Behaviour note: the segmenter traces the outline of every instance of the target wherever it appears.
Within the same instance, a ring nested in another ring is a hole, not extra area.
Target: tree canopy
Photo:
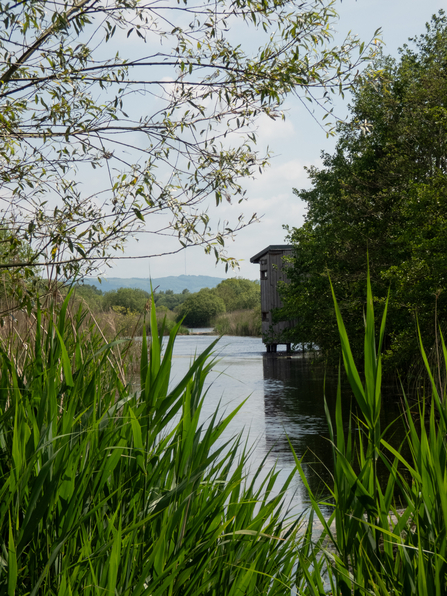
[[[294,246],[294,254],[288,273],[291,283],[283,289],[285,305],[281,316],[297,320],[292,337],[298,342],[314,342],[328,355],[338,353],[338,338],[329,281],[330,276],[351,338],[361,337],[366,296],[364,290],[368,256],[377,307],[383,306],[389,289],[390,295],[386,346],[389,363],[405,366],[417,352],[417,322],[426,341],[436,346],[436,325],[445,324],[447,312],[447,255],[445,250],[447,235],[447,18],[442,10],[429,23],[425,34],[410,40],[413,44],[404,46],[398,62],[384,56],[374,63],[375,79],[357,85],[354,94],[350,121],[339,126],[336,150],[332,155],[323,154],[323,168],[309,168],[311,188],[294,192],[309,205],[305,222],[301,228],[288,229]],[[362,354],[361,343],[353,348],[356,354]]]
[[[212,291],[224,301],[227,312],[241,310],[252,309],[260,305],[260,285],[258,281],[253,281],[242,278],[231,278],[221,281]]]
[[[214,317],[225,312],[225,302],[211,290],[202,288],[199,292],[189,295],[179,308],[178,320],[183,320],[183,325],[194,327],[206,327],[210,325]]]
[[[72,278],[81,268],[84,275],[108,258],[130,258],[119,253],[129,235],[145,234],[146,257],[163,253],[153,236],[174,235],[182,247],[196,243],[231,264],[233,260],[223,252],[225,237],[249,223],[236,216],[235,222],[223,222],[217,229],[211,226],[205,199],[239,201],[245,196],[240,181],[265,167],[269,156],[257,152],[255,124],[258,116],[282,117],[281,106],[288,93],[325,102],[332,91],[345,89],[370,50],[356,39],[348,39],[336,48],[331,45],[330,27],[336,17],[333,0],[280,1],[268,0],[261,3],[250,0],[168,3],[113,0],[103,3],[98,0],[42,0],[38,2],[0,2],[0,177],[1,223],[12,245],[28,243],[34,248],[33,257],[21,263],[1,264],[16,270],[45,264],[50,275]]]
[[[181,305],[185,301],[187,297],[190,293],[188,289],[184,289],[181,293],[175,293],[171,290],[162,291],[154,293],[154,298],[157,308],[161,307],[165,307],[172,311]]]
[[[150,302],[151,297],[149,293],[139,288],[120,288],[104,293],[102,301],[102,307],[105,311],[110,308],[117,308],[126,313],[143,313],[145,308]]]

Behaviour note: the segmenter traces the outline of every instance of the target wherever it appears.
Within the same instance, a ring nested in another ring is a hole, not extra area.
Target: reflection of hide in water
[[[328,494],[324,487],[324,482],[331,484],[331,473],[333,465],[331,445],[328,440],[328,428],[324,407],[324,398],[325,394],[332,420],[334,421],[338,379],[336,370],[325,374],[324,366],[306,357],[265,354],[263,358],[265,425],[267,446],[277,456],[279,465],[289,463],[292,457],[288,437],[298,457],[304,457],[306,476],[312,490],[317,494]],[[348,431],[350,407],[356,412],[355,401],[346,379],[342,384],[342,403],[345,432]],[[398,404],[387,402],[386,408],[382,408],[381,424],[383,430],[400,415]],[[403,437],[404,429],[402,423],[393,441],[393,445],[399,445]],[[358,424],[354,422],[352,428],[354,432]]]
[[[292,376],[298,368],[302,367],[304,363],[308,364],[304,359],[299,357],[279,354],[273,355],[265,354],[263,360],[264,380],[279,380],[286,383],[289,382]]]
[[[314,367],[308,358],[280,356],[266,354],[263,359],[265,424],[267,448],[271,448],[278,459],[279,464],[289,462],[292,455],[288,440],[289,439],[298,457],[304,456],[306,476],[313,491],[317,494],[324,492],[324,482],[330,482],[330,472],[326,467],[331,458],[330,447],[327,440],[328,433],[324,409],[324,372],[321,366]]]

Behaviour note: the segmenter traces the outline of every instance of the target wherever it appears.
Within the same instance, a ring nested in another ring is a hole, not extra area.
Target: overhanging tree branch
[[[216,231],[209,203],[238,202],[246,196],[241,182],[267,166],[269,157],[256,149],[256,125],[259,115],[282,118],[282,105],[288,94],[309,95],[321,89],[321,99],[314,96],[313,101],[326,102],[328,89],[347,89],[362,63],[368,60],[369,50],[350,38],[337,49],[331,47],[330,26],[336,16],[333,0],[281,1],[238,0],[234,2],[191,0],[176,6],[154,2],[137,3],[132,0],[64,0],[60,3],[27,2],[10,5],[0,0],[0,20],[4,32],[0,38],[0,221],[11,247],[30,245],[37,258],[15,260],[11,272],[48,264],[67,278],[94,271],[96,265],[110,258],[130,258],[114,254],[124,249],[126,238],[144,232],[175,236],[182,246],[201,245],[231,266],[237,261],[226,254],[224,240],[247,224],[241,219]],[[232,39],[231,29],[240,22],[247,30],[247,39]],[[161,253],[149,245],[145,257]],[[253,51],[250,34],[260,47]],[[10,267],[4,258],[0,270]]]
[[[61,29],[61,26],[66,27],[74,17],[77,14],[85,7],[89,4],[93,7],[99,0],[79,0],[79,2],[75,2],[73,7],[66,12],[60,13],[54,23],[44,31],[44,33],[34,41],[31,45],[0,78],[0,83],[3,84],[7,83],[12,79],[14,75],[31,57],[44,43]],[[15,5],[14,9],[19,5]]]

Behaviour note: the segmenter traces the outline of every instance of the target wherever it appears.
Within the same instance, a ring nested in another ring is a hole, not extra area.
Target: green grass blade
[[[371,416],[370,409],[366,399],[365,392],[353,358],[348,337],[335,295],[333,287],[331,282],[331,289],[333,298],[340,338],[343,358],[345,368],[350,384],[360,408],[364,415],[370,418]]]
[[[17,555],[15,546],[14,541],[14,536],[13,529],[11,521],[11,517],[9,513],[9,531],[8,554],[8,596],[14,596],[16,588],[17,582]]]
[[[75,386],[74,385],[72,374],[71,365],[67,350],[64,343],[62,336],[59,330],[56,328],[55,330],[57,334],[60,343],[62,363],[65,377],[66,384],[71,387]]]

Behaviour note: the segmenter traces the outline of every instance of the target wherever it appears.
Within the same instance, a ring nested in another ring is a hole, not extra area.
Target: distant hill
[[[196,276],[192,275],[181,275],[179,276],[170,276],[152,279],[152,287],[158,291],[162,291],[171,290],[175,293],[181,293],[184,289],[188,289],[192,293],[196,292],[203,288],[213,288],[219,284],[224,278],[215,277],[200,275]],[[110,277],[99,282],[97,278],[85,278],[84,283],[93,285],[105,292],[117,289],[122,287],[131,288],[138,288],[150,292],[151,288],[151,281],[147,278],[124,278]]]

